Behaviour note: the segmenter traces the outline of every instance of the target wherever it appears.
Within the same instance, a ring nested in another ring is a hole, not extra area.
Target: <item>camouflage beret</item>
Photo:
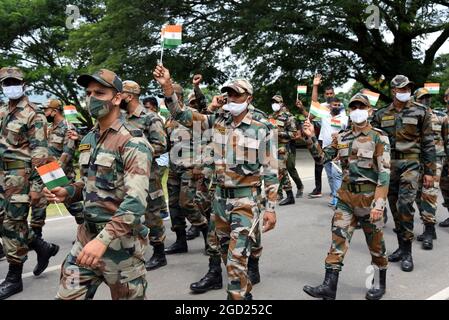
[[[138,83],[135,82],[130,80],[127,80],[123,82],[123,88],[122,92],[129,93],[137,95],[140,95],[141,91],[141,89]]]
[[[428,95],[430,96],[430,93],[428,89],[426,88],[418,88],[414,93],[415,100],[416,99],[420,99],[425,96]]]
[[[409,80],[409,78],[403,75],[397,75],[392,79],[391,84],[391,88],[403,88],[407,86],[412,86],[415,84]]]
[[[81,87],[87,88],[90,82],[94,81],[99,83],[104,86],[116,89],[118,92],[122,92],[123,86],[122,80],[113,72],[109,70],[105,69],[100,69],[100,70],[91,75],[85,74],[78,77],[77,82]]]
[[[348,106],[350,108],[352,107],[350,106],[356,102],[360,102],[364,105],[369,106],[367,107],[372,107],[368,97],[365,95],[361,93],[357,93],[351,98],[349,103]]]
[[[9,78],[13,78],[22,81],[24,80],[24,74],[19,68],[15,67],[5,67],[0,69],[0,82],[2,82],[7,79]]]
[[[274,95],[276,96],[273,96],[271,100],[276,102],[279,103],[283,103],[283,97],[279,95]]]
[[[221,92],[224,93],[230,91],[228,90],[232,90],[240,94],[247,93],[251,95],[253,95],[253,87],[248,80],[244,79],[238,79],[233,81],[229,84],[221,88]]]

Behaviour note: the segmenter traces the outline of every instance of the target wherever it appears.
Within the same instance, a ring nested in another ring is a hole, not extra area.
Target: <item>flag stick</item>
[[[161,37],[161,52],[160,61],[160,65],[163,65],[162,61],[163,59],[164,48],[163,37]]]
[[[61,211],[59,206],[57,202],[56,201],[55,199],[54,203],[56,206],[58,210],[60,215],[63,216],[63,215],[62,211]]]

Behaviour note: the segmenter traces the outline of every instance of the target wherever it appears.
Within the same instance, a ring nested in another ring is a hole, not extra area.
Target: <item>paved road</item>
[[[277,228],[263,236],[264,251],[261,260],[261,274],[262,282],[253,289],[254,299],[310,299],[301,289],[306,284],[318,285],[323,279],[324,271],[323,262],[330,244],[330,221],[333,213],[327,205],[328,200],[326,196],[320,199],[299,199],[295,205],[279,208]],[[396,263],[390,265],[387,278],[387,293],[384,299],[427,299],[449,286],[449,250],[449,230],[437,228],[438,239],[435,243],[433,251],[423,251],[418,242],[414,243],[415,272],[405,274]],[[169,264],[161,269],[148,272],[147,277],[149,284],[147,295],[149,299],[175,300],[180,299],[224,299],[226,294],[224,289],[200,295],[189,294],[189,284],[200,279],[207,270],[208,257],[203,254],[203,244],[199,238],[189,242],[189,253],[167,257]],[[71,217],[48,221],[43,233],[47,240],[58,243],[61,247],[60,253],[51,261],[48,271],[37,278],[30,274],[35,264],[35,253],[31,252],[24,269],[24,291],[10,298],[26,300],[45,299],[53,299],[57,289],[59,274],[59,265],[69,250],[75,235],[75,223]],[[356,230],[341,274],[337,296],[338,299],[364,299],[366,278],[370,275],[365,272],[370,263],[370,256],[361,230]],[[306,150],[300,150],[297,165],[301,176],[305,177],[305,192],[313,190],[313,164]],[[390,252],[396,249],[396,237],[392,231],[393,223],[391,217],[385,229],[387,249]],[[108,288],[102,284],[95,299],[110,299]],[[439,205],[437,218],[440,221],[447,217],[447,210]],[[7,272],[7,262],[0,261],[0,278],[4,278]],[[167,243],[171,244],[176,238],[169,228],[167,220]],[[420,220],[415,218],[417,232],[421,232]],[[327,179],[323,177],[324,191],[328,192]],[[449,298],[449,294],[441,296]]]

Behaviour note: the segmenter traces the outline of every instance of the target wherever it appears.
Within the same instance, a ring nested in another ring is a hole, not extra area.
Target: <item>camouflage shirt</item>
[[[279,144],[284,145],[290,142],[294,138],[297,131],[296,121],[293,115],[284,107],[280,110],[270,115],[269,120],[272,124],[276,126],[278,131],[278,140]]]
[[[272,144],[273,131],[264,123],[255,119],[252,112],[248,112],[240,123],[235,125],[229,112],[223,112],[210,115],[204,115],[194,110],[188,109],[184,110],[180,107],[176,95],[164,98],[166,105],[175,119],[185,126],[191,128],[199,124],[202,130],[212,129],[214,154],[214,163],[217,185],[222,188],[260,187],[263,180],[266,194],[268,211],[274,211],[279,183],[277,176],[278,171],[277,162],[277,146]]]
[[[322,150],[317,139],[313,137],[306,140],[309,149],[315,161],[321,164],[337,159],[340,159],[343,172],[343,182],[349,184],[359,184],[370,183],[376,185],[374,204],[377,209],[383,210],[387,197],[390,178],[390,147],[388,137],[380,130],[367,126],[363,131],[356,133],[350,129],[340,132],[333,140],[332,144]]]
[[[29,163],[32,168],[38,167],[46,163],[48,158],[47,129],[47,121],[44,114],[33,104],[29,102],[28,97],[24,96],[11,111],[8,105],[0,107],[0,158],[2,161],[13,160],[19,160]],[[41,181],[36,171],[34,169],[30,177],[32,191],[40,191],[42,188]]]
[[[76,141],[69,138],[67,134],[68,130],[76,130],[73,124],[69,123],[65,121],[61,121],[55,126],[51,125],[48,131],[48,135],[49,139],[48,146],[49,155],[55,157],[58,161],[67,176],[71,179],[75,179],[75,174],[72,161],[76,150]]]
[[[393,103],[377,111],[374,115],[371,123],[373,127],[378,128],[386,132],[389,138],[391,147],[391,158],[396,159],[395,152],[406,154],[419,154],[423,162],[424,174],[434,176],[436,169],[436,155],[433,136],[431,115],[423,106],[410,101],[406,105],[399,113],[395,108]]]
[[[446,157],[445,145],[444,128],[446,121],[447,123],[448,115],[440,110],[435,110],[429,109],[431,114],[432,128],[434,135],[436,154],[437,157]]]
[[[98,125],[91,130],[81,142],[80,147],[80,180],[66,187],[69,195],[67,202],[71,203],[84,200],[85,213],[84,217],[87,222],[100,223],[106,223],[104,229],[98,234],[97,239],[101,241],[107,246],[113,240],[131,233],[144,236],[148,235],[148,229],[143,224],[149,189],[149,178],[152,159],[151,147],[148,142],[143,136],[142,131],[126,123],[123,116],[114,122],[101,136]]]

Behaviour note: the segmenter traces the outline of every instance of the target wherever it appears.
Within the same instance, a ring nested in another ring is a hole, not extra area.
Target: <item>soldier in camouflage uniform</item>
[[[248,258],[252,245],[255,241],[254,228],[258,227],[261,213],[258,203],[258,199],[262,182],[264,182],[267,201],[264,217],[264,232],[273,229],[276,223],[275,206],[278,186],[276,158],[271,155],[277,153],[276,133],[271,131],[267,125],[260,121],[256,120],[248,110],[248,106],[252,101],[253,89],[247,80],[237,80],[221,89],[228,94],[228,104],[223,108],[230,113],[204,115],[189,109],[182,109],[170,79],[169,71],[159,64],[153,73],[155,78],[161,84],[165,97],[165,102],[174,119],[186,126],[191,128],[200,124],[202,130],[213,130],[214,163],[214,171],[217,183],[211,219],[214,222],[223,260],[226,266],[228,274],[228,299],[240,300],[252,298],[251,291],[252,285],[248,278],[247,269]],[[212,108],[218,108],[222,105],[213,103]]]
[[[442,206],[446,207],[449,212],[449,156],[448,156],[444,165],[442,171],[440,182],[440,186],[444,201]],[[445,115],[446,114],[449,118],[449,88],[445,90],[444,97],[444,101],[446,105]],[[448,218],[443,221],[439,223],[439,226],[445,228],[449,227],[449,218]],[[447,152],[449,152],[449,148],[448,146]]]
[[[279,198],[283,197],[282,193],[284,189],[287,195],[286,199],[282,200],[278,205],[282,206],[296,203],[292,190],[292,187],[287,168],[287,162],[289,154],[289,143],[296,137],[297,129],[295,120],[293,116],[284,105],[282,96],[278,95],[272,96],[272,108],[274,112],[269,118],[269,121],[277,127],[279,144],[278,149],[279,177],[280,185],[278,193],[280,195]]]
[[[141,130],[150,143],[153,149],[153,159],[150,180],[150,189],[147,210],[145,214],[145,224],[150,230],[150,244],[154,249],[153,255],[146,264],[147,270],[153,270],[166,265],[167,263],[164,251],[165,229],[160,213],[164,201],[161,180],[159,173],[159,167],[155,159],[166,152],[167,142],[167,138],[162,120],[156,113],[145,109],[139,100],[141,89],[139,85],[133,81],[128,80],[123,82],[122,99],[122,108],[127,111],[126,120],[130,123]]]
[[[393,103],[377,111],[372,120],[372,126],[385,131],[389,137],[391,148],[391,180],[388,198],[391,211],[394,218],[399,248],[388,257],[390,262],[396,262],[401,261],[401,270],[408,272],[412,271],[414,266],[412,256],[412,243],[414,236],[413,232],[414,210],[413,206],[418,188],[421,164],[423,171],[423,187],[430,188],[433,184],[433,179],[436,173],[436,167],[435,163],[436,157],[432,128],[431,115],[425,107],[410,100],[413,84],[406,76],[398,75],[390,82],[394,99]]]
[[[87,98],[87,107],[92,117],[98,120],[97,124],[82,140],[80,146],[80,180],[65,187],[60,187],[50,190],[44,189],[48,201],[71,203],[83,200],[85,208],[84,224],[78,226],[77,239],[61,268],[60,284],[57,295],[57,299],[90,299],[103,281],[109,286],[112,299],[144,299],[147,286],[144,254],[148,243],[149,230],[143,223],[148,203],[149,180],[152,158],[152,147],[144,136],[141,130],[127,123],[120,110],[122,82],[115,73],[104,68],[92,75],[83,75],[78,78],[78,84],[86,88]]]
[[[0,229],[9,265],[9,270],[5,280],[0,285],[0,299],[4,299],[23,290],[22,277],[23,264],[26,260],[29,249],[35,250],[38,256],[38,262],[32,273],[40,275],[48,265],[50,257],[55,256],[60,248],[56,245],[47,243],[37,236],[29,229],[27,219],[30,207],[37,204],[43,187],[42,182],[35,168],[46,164],[48,160],[47,129],[47,122],[44,115],[35,105],[31,104],[24,92],[25,87],[24,76],[20,69],[12,67],[0,68],[0,82],[4,93],[9,99],[9,103],[0,109]]]
[[[445,145],[444,128],[445,124],[447,121],[447,116],[445,113],[438,110],[431,109],[431,95],[427,88],[420,88],[415,91],[414,96],[416,102],[426,107],[431,114],[432,128],[435,143],[436,155],[436,170],[434,186],[429,188],[423,188],[421,180],[420,182],[418,192],[417,191],[416,203],[419,210],[421,219],[424,225],[424,232],[416,238],[418,241],[422,241],[422,248],[430,251],[433,247],[433,240],[437,238],[435,228],[436,219],[437,201],[439,189],[439,183],[443,166],[446,159]]]
[[[338,191],[338,199],[332,222],[332,244],[325,262],[326,273],[324,283],[316,287],[305,286],[303,291],[316,298],[322,298],[326,300],[333,300],[336,296],[338,277],[356,225],[360,222],[370,251],[375,272],[372,286],[366,294],[366,299],[373,300],[379,299],[384,295],[386,286],[386,272],[388,263],[383,235],[382,218],[388,192],[390,173],[390,158],[388,137],[380,130],[372,128],[368,121],[369,114],[371,107],[369,100],[365,95],[357,94],[351,100],[349,104],[352,127],[337,134],[331,145],[322,150],[314,134],[313,124],[306,120],[303,131],[308,138],[306,142],[315,162],[324,163],[331,161],[337,157],[341,160],[343,172],[343,182],[341,187]]]
[[[75,171],[73,167],[73,159],[77,146],[77,142],[69,137],[69,130],[74,131],[76,130],[73,124],[69,123],[64,119],[62,102],[52,98],[44,108],[44,113],[49,124],[53,124],[49,127],[48,134],[48,150],[49,156],[54,157],[58,162],[61,167],[70,181],[74,182],[76,177]],[[30,224],[34,232],[38,236],[42,237],[42,228],[45,223],[47,203],[45,197],[42,197],[39,202],[38,206],[32,206],[31,220]],[[72,203],[68,209],[69,213],[74,217],[78,223],[82,223],[83,209],[82,202]]]
[[[195,201],[198,184],[201,177],[195,169],[201,170],[201,166],[196,163],[193,158],[194,154],[194,145],[193,141],[194,137],[200,133],[194,133],[192,129],[184,126],[172,117],[168,117],[165,127],[169,138],[170,160],[170,169],[167,183],[169,198],[169,208],[172,226],[172,231],[176,232],[176,242],[164,250],[166,254],[171,254],[184,253],[188,251],[186,235],[186,217],[190,223],[198,228],[203,235],[206,250],[207,248],[207,242],[208,222],[205,216],[202,215],[198,206]],[[183,91],[181,85],[175,85],[175,90],[183,108],[191,110],[195,109],[183,106],[182,102],[183,96]]]

